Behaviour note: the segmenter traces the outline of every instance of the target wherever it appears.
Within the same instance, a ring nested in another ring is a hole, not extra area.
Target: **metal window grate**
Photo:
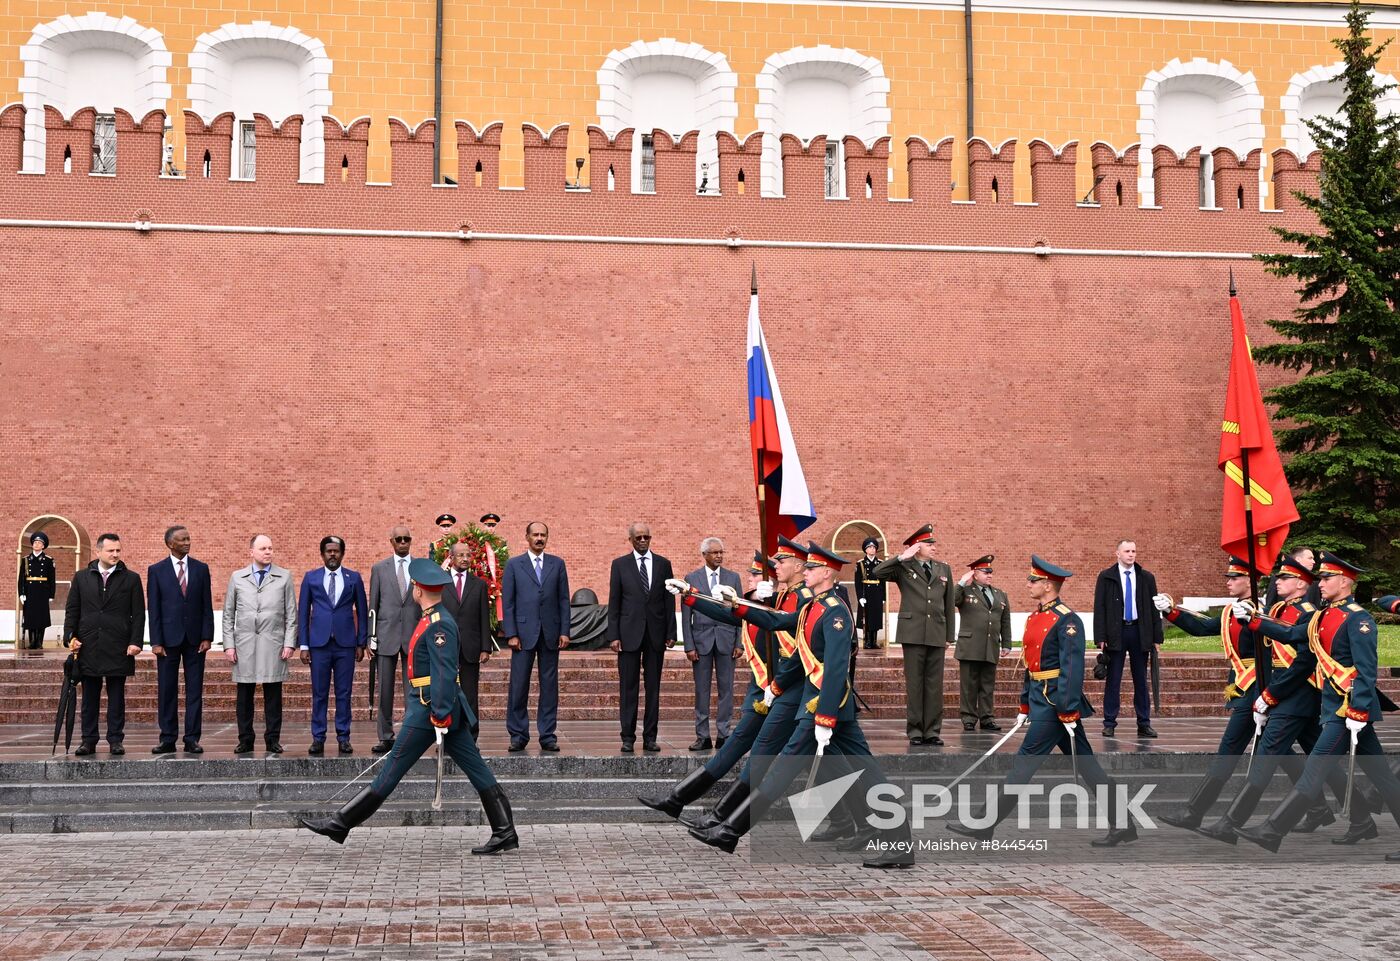
[[[824,161],[825,183],[824,195],[827,199],[842,197],[840,170],[840,141],[828,141],[825,145],[825,156]]]
[[[239,179],[254,180],[256,173],[256,135],[254,122],[244,120],[240,123],[239,150]]]
[[[653,135],[642,135],[641,160],[640,192],[654,193],[656,188],[655,165],[655,152]]]
[[[95,119],[93,130],[92,157],[92,174],[116,174],[116,142],[115,115],[99,114]]]

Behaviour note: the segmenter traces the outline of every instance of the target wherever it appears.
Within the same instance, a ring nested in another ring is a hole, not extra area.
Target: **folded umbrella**
[[[59,704],[55,715],[54,734],[51,756],[56,753],[58,742],[62,733],[65,743],[65,755],[71,748],[75,720],[77,696],[76,692],[78,680],[77,652],[73,652],[65,659],[63,671],[64,677],[62,684]]]

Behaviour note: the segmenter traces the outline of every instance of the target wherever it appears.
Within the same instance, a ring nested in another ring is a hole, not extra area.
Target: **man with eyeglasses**
[[[406,665],[408,641],[422,613],[413,598],[408,571],[412,541],[411,531],[405,526],[397,525],[389,533],[393,554],[374,564],[371,571],[369,607],[374,614],[375,637],[371,639],[377,679],[377,732],[379,740],[371,749],[374,754],[384,754],[392,748],[395,735],[393,717],[395,691],[400,685],[399,676],[402,665]]]
[[[628,537],[633,550],[612,561],[608,605],[608,635],[611,639],[610,647],[618,656],[621,751],[632,754],[636,735],[639,683],[644,678],[646,700],[643,723],[643,749],[648,752],[660,751],[658,740],[660,687],[665,650],[676,643],[675,601],[665,585],[674,576],[670,560],[651,551],[652,535],[648,524],[637,522],[629,526]]]
[[[682,611],[683,644],[694,674],[696,739],[688,750],[695,751],[709,750],[714,746],[709,731],[709,707],[712,676],[717,693],[717,713],[716,724],[717,746],[722,748],[730,734],[733,715],[733,696],[732,687],[738,630],[736,625],[715,619],[692,606]],[[703,564],[685,576],[686,583],[699,592],[710,597],[721,584],[737,592],[741,587],[739,575],[723,566],[725,551],[723,542],[717,537],[706,537],[699,543]]]

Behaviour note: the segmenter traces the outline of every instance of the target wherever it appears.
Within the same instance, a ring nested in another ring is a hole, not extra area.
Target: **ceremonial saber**
[[[1355,768],[1359,735],[1358,731],[1352,730],[1350,734],[1350,745],[1346,794],[1341,814],[1345,818],[1349,817],[1355,781]]]
[[[441,728],[435,728],[437,754],[435,788],[435,794],[431,806],[434,811],[441,811],[443,807],[443,800],[442,796],[445,760],[444,751],[445,730]]]
[[[367,774],[391,755],[392,750],[379,756],[372,764],[367,767],[354,778],[343,786],[334,794],[328,798],[325,803],[328,804],[344,793],[350,787],[362,779]]]
[[[991,756],[997,752],[1026,722],[1027,715],[1018,713],[1016,721],[1010,730],[950,784],[945,788],[950,792]]]
[[[824,747],[821,743],[817,743],[813,764],[809,773],[806,788],[807,791],[811,791],[815,784],[818,772],[820,762],[824,753]]]
[[[1077,761],[1077,750],[1076,743],[1077,727],[1080,722],[1076,722],[1075,730],[1068,732],[1070,737],[1070,751],[1072,770],[1073,783],[1078,784]]]
[[[1267,723],[1267,714],[1264,722],[1256,722],[1255,731],[1250,743],[1249,750],[1249,760],[1247,764],[1246,775],[1248,777],[1251,771],[1257,752],[1257,746],[1265,723]]]

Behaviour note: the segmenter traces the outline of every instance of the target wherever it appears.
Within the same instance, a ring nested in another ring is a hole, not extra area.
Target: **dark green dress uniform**
[[[32,553],[25,556],[19,566],[17,590],[17,597],[24,597],[22,626],[29,650],[42,648],[44,631],[52,624],[50,605],[56,594],[56,570],[53,558],[42,551],[38,554]],[[32,543],[41,543],[45,549],[48,545],[48,537],[41,532],[33,538]]]
[[[781,796],[796,776],[810,769],[817,750],[816,726],[831,730],[829,750],[840,757],[841,770],[855,769],[860,776],[845,796],[862,798],[888,781],[875,761],[858,722],[848,670],[855,621],[852,611],[832,590],[815,596],[794,614],[775,613],[739,605],[735,612],[740,618],[771,630],[790,630],[797,646],[795,655],[779,671],[773,685],[785,694],[800,689],[799,712],[790,736],[757,787],[724,822],[710,829],[690,831],[693,837],[732,853],[738,842]],[[907,817],[898,827],[882,832],[868,832],[869,840],[880,840],[879,852],[866,855],[864,865],[879,868],[902,868],[915,863]],[[812,542],[807,549],[807,568],[826,567],[839,571],[846,561]]]
[[[1094,757],[1082,719],[1095,713],[1082,691],[1086,641],[1082,618],[1057,597],[1028,616],[1023,637],[1022,656],[1025,667],[1020,712],[1028,717],[1028,728],[1005,782],[1008,786],[1027,784],[1055,749],[1074,757],[1078,775],[1099,797],[1098,786],[1106,785],[1108,836],[1092,842],[1094,846],[1112,846],[1137,839],[1137,830],[1131,823],[1118,827],[1117,788]],[[995,819],[989,827],[969,827],[957,822],[947,825],[953,832],[983,840],[991,838],[997,825],[1014,813],[1020,794],[1000,796]],[[1030,579],[1047,579],[1062,582],[1073,574],[1032,554]]]
[[[1382,720],[1381,704],[1376,686],[1378,650],[1376,622],[1350,595],[1313,614],[1306,626],[1309,650],[1316,657],[1321,678],[1320,703],[1321,733],[1308,756],[1303,775],[1291,793],[1259,828],[1238,828],[1237,835],[1276,852],[1284,836],[1296,826],[1321,794],[1328,775],[1350,751],[1354,736],[1357,764],[1379,792],[1396,823],[1400,826],[1400,781],[1387,763],[1373,726]],[[1317,574],[1320,579],[1341,576],[1355,580],[1364,570],[1330,553],[1323,553]]]
[[[954,594],[959,617],[955,655],[959,662],[960,684],[960,712],[964,730],[971,731],[980,723],[984,730],[995,731],[1001,728],[994,722],[994,690],[999,657],[1011,648],[1011,623],[1008,597],[1001,589],[972,582],[965,586],[958,584]],[[968,565],[973,570],[991,572],[994,555],[986,555]]]
[[[449,575],[430,560],[419,558],[410,562],[409,575],[414,584],[425,589],[424,611],[412,635],[408,646],[405,696],[406,710],[400,731],[378,777],[338,813],[327,819],[303,819],[301,824],[342,844],[351,828],[364,822],[382,805],[400,781],[442,734],[441,746],[478,791],[493,834],[487,844],[472,850],[474,854],[494,854],[519,847],[509,803],[483,758],[470,731],[476,720],[458,681],[458,632],[456,623],[435,604],[435,594],[452,581]]]
[[[870,558],[863,555],[856,561],[854,579],[857,608],[855,612],[857,628],[862,632],[864,648],[871,649],[879,647],[880,634],[884,627],[884,617],[887,593],[887,583],[875,575],[874,571],[881,563],[880,558]],[[875,538],[867,538],[862,544],[862,553],[869,546],[879,547]]]

